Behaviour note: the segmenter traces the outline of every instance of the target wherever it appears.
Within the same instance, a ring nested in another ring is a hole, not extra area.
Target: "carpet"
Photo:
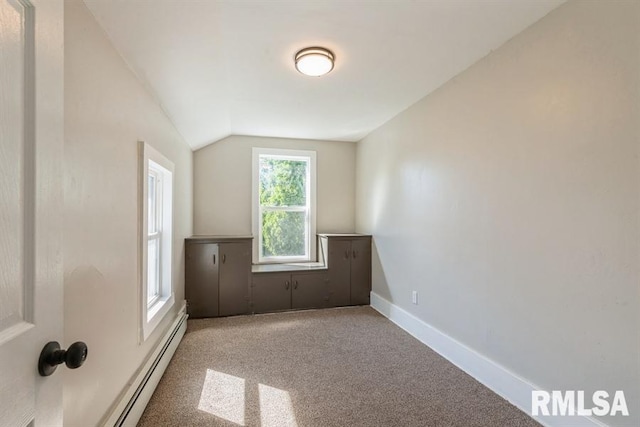
[[[335,309],[289,312],[263,315],[189,320],[186,333],[139,422],[138,426],[237,426],[292,427],[374,426],[477,427],[494,426],[533,427],[538,425],[535,421],[411,336],[368,306]]]

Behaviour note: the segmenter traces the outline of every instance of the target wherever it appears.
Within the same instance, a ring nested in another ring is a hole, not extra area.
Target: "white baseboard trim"
[[[137,424],[161,378],[186,331],[187,323],[186,305],[183,306],[165,335],[138,374],[124,393],[102,426],[107,427],[135,427]]]
[[[375,293],[371,291],[371,307],[379,312],[401,328],[435,351],[462,370],[524,412],[529,415],[531,410],[531,392],[540,388],[522,378],[430,325],[408,312]],[[592,417],[580,416],[563,417],[558,416],[538,416],[533,418],[545,427],[608,427]]]

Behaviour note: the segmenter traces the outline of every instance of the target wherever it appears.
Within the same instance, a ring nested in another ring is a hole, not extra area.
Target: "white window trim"
[[[254,237],[253,242],[253,257],[254,263],[282,263],[295,261],[298,262],[315,261],[317,246],[315,243],[316,239],[316,182],[317,178],[316,159],[316,152],[308,150],[296,150],[254,147],[252,150],[252,233]],[[308,183],[309,187],[310,202],[309,211],[309,222],[308,241],[306,242],[308,257],[286,257],[268,258],[261,260],[259,255],[260,235],[261,231],[260,220],[259,183],[259,161],[260,155],[269,155],[281,157],[308,157],[310,166]]]
[[[147,186],[148,184],[148,177],[152,172],[156,179],[156,204],[159,200],[161,204],[163,199],[162,176],[162,172],[157,170],[154,168],[147,168]],[[146,248],[148,250],[150,240],[156,240],[159,246],[162,241],[162,230],[158,230],[152,235],[146,234],[147,243]],[[162,292],[161,285],[156,295],[150,301],[148,298],[148,282],[146,279],[145,281],[147,288],[147,308],[152,307],[162,296]],[[161,215],[158,215],[155,219],[156,223],[161,223],[162,221]],[[160,247],[158,252],[160,261],[162,258],[162,248]],[[157,270],[158,277],[162,277],[161,272]],[[148,268],[144,271],[148,273]],[[148,210],[148,204],[145,205]],[[160,271],[160,262],[158,268]],[[148,215],[144,217],[148,219]],[[144,229],[148,230],[148,226]],[[144,201],[147,201],[146,196]],[[162,213],[162,210],[158,211]],[[148,187],[147,192],[148,194]],[[148,252],[147,257],[148,259]]]
[[[139,274],[140,284],[139,289],[140,329],[140,342],[144,342],[160,323],[175,303],[175,295],[172,282],[172,252],[173,229],[172,225],[174,164],[159,152],[147,143],[139,141],[139,210],[140,214],[139,221]],[[163,206],[162,245],[160,249],[161,257],[161,285],[160,294],[155,300],[152,305],[148,305],[147,297],[148,223],[148,173],[150,161],[155,163],[170,173],[171,179],[167,181],[166,176],[162,184],[163,196],[161,202]],[[169,193],[172,197],[165,197]]]

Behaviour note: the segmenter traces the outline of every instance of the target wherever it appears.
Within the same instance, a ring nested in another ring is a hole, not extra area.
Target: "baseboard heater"
[[[138,422],[153,393],[186,331],[187,323],[187,317],[185,307],[183,307],[162,340],[124,394],[109,416],[103,424],[104,427],[134,427]]]

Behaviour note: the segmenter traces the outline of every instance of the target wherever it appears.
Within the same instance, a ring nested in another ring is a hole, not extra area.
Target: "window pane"
[[[264,257],[305,256],[306,220],[306,212],[278,211],[269,211],[263,212],[262,219],[262,253]]]
[[[263,206],[306,206],[307,169],[308,165],[307,160],[284,160],[275,158],[268,156],[260,156],[260,163],[259,167],[260,175],[260,204]]]
[[[160,243],[159,239],[148,239],[147,278],[147,299],[150,303],[159,294],[160,286],[159,263],[160,257],[159,255]]]
[[[150,173],[148,176],[148,234],[154,234],[157,230],[156,218],[157,218],[156,206],[157,206],[156,200],[157,196],[156,183],[156,179],[155,175]]]

